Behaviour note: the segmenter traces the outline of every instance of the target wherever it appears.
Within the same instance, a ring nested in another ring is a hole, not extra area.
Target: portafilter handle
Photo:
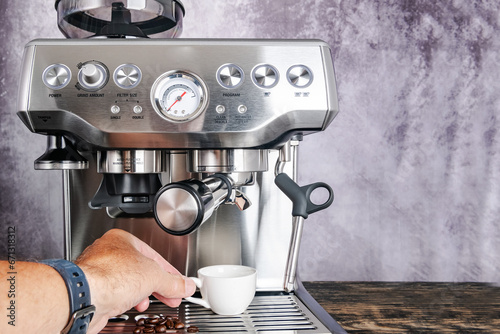
[[[230,201],[232,193],[232,184],[229,178],[221,174],[214,174],[205,179],[201,180],[192,179],[168,184],[161,188],[156,195],[153,208],[156,221],[161,228],[170,234],[175,235],[185,235],[190,233],[197,229],[202,223],[206,221],[219,206],[225,202]]]
[[[290,245],[285,274],[285,282],[284,287],[285,291],[290,292],[295,289],[296,273],[301,239],[304,220],[307,219],[309,214],[322,210],[328,207],[332,204],[334,196],[332,188],[325,183],[319,182],[304,186],[300,186],[296,183],[285,173],[279,173],[275,179],[275,183],[284,194],[289,197],[293,204],[292,213],[293,217],[292,224],[292,232],[290,240]],[[329,194],[328,200],[321,204],[316,204],[311,201],[311,194],[318,188],[323,188],[327,190]]]

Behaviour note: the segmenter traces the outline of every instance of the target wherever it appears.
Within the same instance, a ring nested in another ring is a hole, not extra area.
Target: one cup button
[[[277,69],[271,65],[264,64],[266,65],[260,65],[254,68],[252,72],[252,80],[258,87],[263,88],[272,88],[278,83],[279,79],[279,73]]]
[[[120,111],[120,107],[116,105],[113,105],[110,110],[112,114],[113,113],[114,114],[118,114]]]

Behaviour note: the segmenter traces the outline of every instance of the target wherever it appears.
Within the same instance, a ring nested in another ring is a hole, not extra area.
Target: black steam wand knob
[[[321,182],[311,184],[301,187],[296,183],[285,173],[279,173],[275,179],[275,183],[279,188],[293,203],[292,215],[295,217],[300,216],[307,220],[309,214],[328,208],[332,204],[334,197],[333,190],[328,184]],[[329,198],[322,204],[316,204],[311,201],[311,195],[315,190],[320,188],[323,188],[327,190],[329,194]]]
[[[295,288],[296,273],[301,239],[304,220],[307,219],[309,214],[322,210],[328,207],[332,204],[334,196],[331,187],[325,183],[319,182],[304,186],[300,186],[296,183],[285,173],[279,173],[275,179],[275,183],[284,194],[289,197],[293,204],[292,213],[293,217],[292,224],[293,224],[289,250],[285,272],[284,290],[291,293]],[[323,188],[327,190],[329,194],[328,200],[321,204],[316,204],[311,201],[311,194],[318,188]]]

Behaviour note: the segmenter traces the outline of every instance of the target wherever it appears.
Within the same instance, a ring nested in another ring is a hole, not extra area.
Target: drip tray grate
[[[158,302],[153,302],[145,315],[132,310],[121,316],[111,320],[101,333],[132,333],[135,327],[135,318],[147,315],[160,315],[177,317],[184,323],[186,328],[190,326],[198,327],[200,333],[226,333],[230,332],[263,333],[275,332],[282,333],[330,333],[318,319],[302,303],[295,295],[257,295],[252,303],[244,313],[236,316],[223,316],[215,314],[212,311],[192,303],[182,303],[180,307],[175,309],[166,306]],[[167,331],[170,333],[185,333],[187,329]]]

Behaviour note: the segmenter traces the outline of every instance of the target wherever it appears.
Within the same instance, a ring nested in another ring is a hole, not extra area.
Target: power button
[[[71,79],[71,72],[69,68],[65,65],[61,64],[52,64],[45,69],[42,75],[42,79],[45,85],[49,88],[54,90],[58,90],[63,88],[67,86]]]

